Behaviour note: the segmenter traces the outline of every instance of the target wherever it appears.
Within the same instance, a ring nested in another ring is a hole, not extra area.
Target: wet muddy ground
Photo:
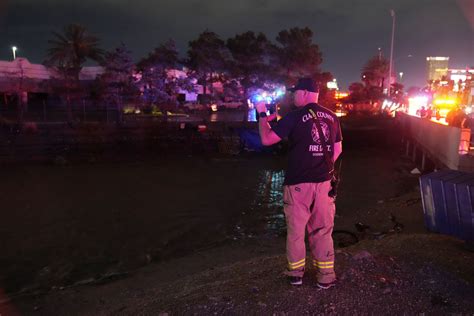
[[[196,251],[238,241],[262,238],[284,239],[285,225],[282,209],[282,188],[285,162],[284,157],[252,154],[232,157],[178,157],[135,163],[9,166],[3,169],[0,190],[2,205],[2,219],[0,223],[0,285],[8,293],[43,291],[55,287],[67,286],[83,280],[117,275],[149,264],[183,256]],[[361,151],[350,147],[344,152],[336,229],[354,231],[354,222],[364,222],[378,230],[389,229],[391,224],[387,214],[371,214],[371,208],[416,185],[416,179],[406,175],[407,171],[400,169],[400,162],[394,163],[394,151],[380,151],[369,147]]]

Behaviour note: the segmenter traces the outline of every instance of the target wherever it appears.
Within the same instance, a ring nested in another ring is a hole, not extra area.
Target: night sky
[[[110,49],[124,42],[132,51],[137,60],[145,55],[157,45],[170,38],[175,40],[182,56],[185,55],[188,41],[197,37],[199,33],[206,29],[216,32],[224,39],[247,30],[264,32],[272,41],[280,30],[292,27],[310,27],[315,34],[314,41],[319,45],[323,55],[322,69],[333,73],[344,89],[352,82],[359,80],[360,70],[365,62],[381,48],[388,58],[390,51],[391,22],[390,9],[395,9],[397,17],[394,57],[396,72],[404,71],[403,82],[407,87],[424,85],[426,79],[425,66],[425,56],[449,56],[451,68],[474,65],[474,0],[275,0],[132,0],[0,0],[0,60],[11,60],[11,46],[16,45],[18,49],[17,55],[28,58],[31,62],[38,63],[44,60],[47,44],[53,30],[59,31],[68,23],[80,23],[102,39],[103,49]],[[413,57],[407,58],[410,53]]]

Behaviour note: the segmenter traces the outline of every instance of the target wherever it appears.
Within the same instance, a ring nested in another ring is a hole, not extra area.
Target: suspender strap
[[[319,120],[315,112],[310,108],[309,111],[317,128],[322,147],[323,147],[323,153],[328,167],[329,173],[330,175],[334,174],[334,164],[333,155],[330,154],[328,150],[327,145],[323,131]]]

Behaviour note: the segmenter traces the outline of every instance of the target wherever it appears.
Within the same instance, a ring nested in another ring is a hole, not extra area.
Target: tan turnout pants
[[[285,185],[283,197],[284,203],[284,210],[287,226],[287,246],[288,275],[293,276],[303,276],[306,262],[305,231],[307,229],[309,243],[314,266],[317,272],[317,282],[328,283],[335,280],[334,263],[334,248],[332,234],[334,224],[335,208],[334,199],[328,196],[330,188],[330,181],[320,183],[305,183],[294,185]]]

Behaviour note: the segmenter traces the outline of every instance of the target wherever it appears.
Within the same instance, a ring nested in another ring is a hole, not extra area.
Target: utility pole
[[[393,59],[394,40],[395,28],[395,21],[396,17],[395,12],[392,8],[390,12],[392,19],[392,28],[391,45],[390,62],[389,69],[389,73],[388,78],[389,76],[388,85],[388,95],[390,98],[391,90],[391,79],[392,75]]]
[[[14,46],[10,49],[12,49],[13,59],[14,61],[16,58],[16,54],[17,48],[18,47]]]

